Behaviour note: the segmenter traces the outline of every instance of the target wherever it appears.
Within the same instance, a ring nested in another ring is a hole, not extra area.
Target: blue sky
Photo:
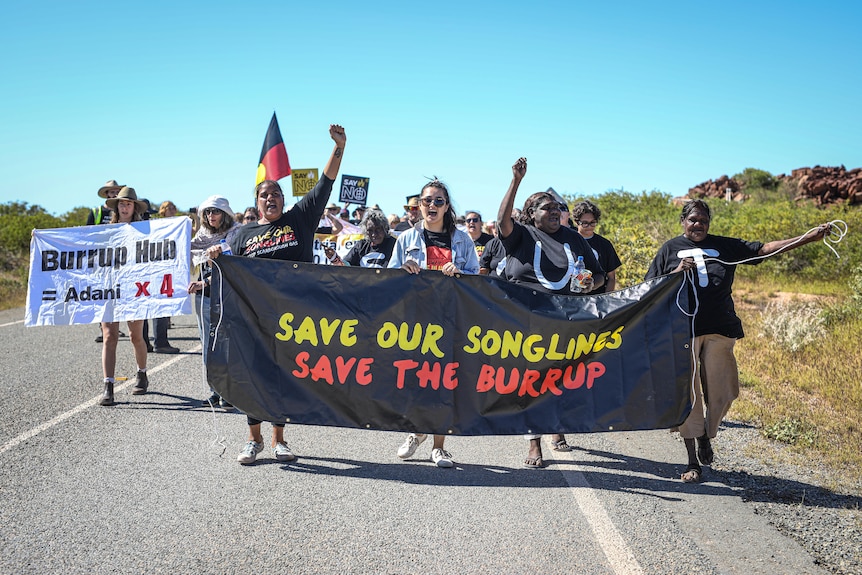
[[[755,167],[777,174],[812,165],[862,167],[861,44],[858,34],[862,5],[851,2],[538,2],[533,5],[507,2],[200,2],[93,3],[20,2],[6,7],[0,25],[0,110],[0,203],[16,200],[37,204],[58,215],[75,207],[98,205],[97,189],[108,179],[117,179],[153,202],[171,199],[184,211],[212,194],[225,195],[237,211],[251,204],[257,163],[270,116],[276,111],[293,168],[322,168],[332,148],[327,131],[330,122],[344,125],[349,138],[341,173],[370,177],[370,203],[400,214],[406,196],[418,193],[427,177],[436,175],[449,184],[457,210],[477,209],[493,220],[517,158],[526,155],[530,164],[515,205],[534,192],[552,186],[561,193],[582,196],[621,188],[633,192],[657,189],[676,197],[703,181]]]

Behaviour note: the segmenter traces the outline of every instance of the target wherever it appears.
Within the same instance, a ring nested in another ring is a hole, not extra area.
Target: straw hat
[[[149,209],[149,203],[138,199],[136,192],[133,188],[124,186],[120,189],[117,197],[108,199],[106,202],[106,206],[112,210],[117,212],[117,205],[120,200],[129,200],[135,202],[135,209],[137,213],[142,214]]]
[[[408,211],[412,208],[419,208],[419,195],[415,195],[407,197],[407,204],[404,205],[404,209]]]
[[[116,180],[109,180],[105,185],[98,190],[98,196],[102,198],[107,198],[107,193],[110,191],[118,191],[125,186],[118,184]]]

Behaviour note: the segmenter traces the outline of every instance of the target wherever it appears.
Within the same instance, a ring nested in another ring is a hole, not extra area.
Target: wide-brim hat
[[[197,214],[201,217],[203,217],[205,208],[215,208],[220,210],[230,216],[231,218],[236,219],[236,217],[229,204],[229,201],[225,197],[218,195],[214,195],[207,198],[199,205]]]
[[[403,205],[405,210],[409,210],[412,208],[419,208],[419,201],[420,195],[416,195],[407,197],[407,204]]]
[[[116,180],[109,180],[105,185],[98,190],[98,196],[102,198],[107,198],[107,193],[110,191],[118,191],[126,186],[118,184]]]
[[[340,209],[338,205],[333,202],[330,202],[326,207],[327,211],[329,209]]]
[[[135,209],[137,213],[142,214],[149,209],[149,203],[138,199],[136,192],[133,188],[123,186],[119,191],[117,197],[108,199],[105,205],[113,211],[117,211],[117,205],[120,200],[127,200],[135,202]]]

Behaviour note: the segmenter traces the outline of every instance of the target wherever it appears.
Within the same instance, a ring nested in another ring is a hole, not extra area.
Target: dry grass
[[[774,291],[753,281],[739,280],[738,312],[745,326],[746,337],[738,342],[736,349],[743,389],[730,414],[732,418],[755,423],[765,436],[788,444],[801,461],[823,464],[835,470],[836,487],[862,483],[862,426],[858,420],[862,411],[862,355],[858,345],[862,338],[862,315],[843,317],[842,321],[829,323],[811,312],[817,308],[826,310],[840,302],[832,287],[808,285],[809,294],[789,294],[785,285],[776,291],[774,281],[768,284]]]

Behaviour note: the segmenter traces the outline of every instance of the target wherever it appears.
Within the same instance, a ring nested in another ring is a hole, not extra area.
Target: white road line
[[[1,454],[16,447],[23,442],[57,425],[83,411],[98,404],[101,394],[85,402],[26,432],[8,441],[0,447],[0,454]],[[148,369],[148,373],[157,373],[188,357],[188,354],[180,354],[166,362],[150,369]],[[130,378],[127,382],[115,387],[115,393],[124,390],[129,387],[135,382],[135,378]],[[188,351],[195,352],[200,350],[202,346],[198,346]]]
[[[643,570],[630,548],[614,525],[583,473],[573,469],[563,469],[561,472],[569,485],[571,493],[589,524],[613,571],[618,575],[644,575]],[[574,462],[574,454],[555,453],[555,457],[561,457],[565,455]]]
[[[14,325],[21,323],[24,323],[25,320],[22,319],[17,321],[5,323],[6,324],[0,324],[0,327],[4,327]]]

